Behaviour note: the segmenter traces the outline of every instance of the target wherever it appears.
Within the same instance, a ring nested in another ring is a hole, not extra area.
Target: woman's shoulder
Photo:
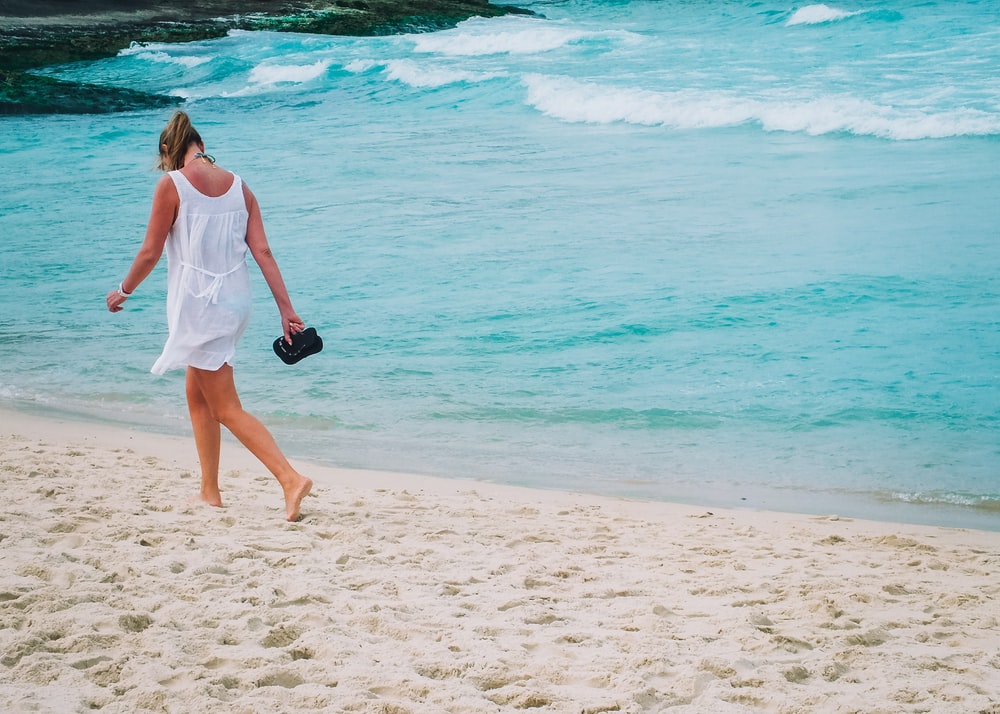
[[[252,207],[256,202],[256,197],[248,185],[237,175],[236,180],[241,182],[241,187],[248,209]]]
[[[176,176],[173,174],[180,174],[180,171],[171,171],[163,174],[158,180],[154,192],[154,196],[166,198],[171,197],[177,198],[179,194],[176,182]]]

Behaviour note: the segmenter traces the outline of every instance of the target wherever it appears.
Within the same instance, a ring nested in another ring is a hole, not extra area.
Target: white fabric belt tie
[[[218,303],[218,297],[222,284],[224,278],[240,269],[244,265],[243,261],[230,270],[224,273],[215,273],[198,267],[182,261],[181,265],[213,277],[212,281],[205,290],[197,294],[192,293],[195,298],[209,298],[210,302],[214,304]]]

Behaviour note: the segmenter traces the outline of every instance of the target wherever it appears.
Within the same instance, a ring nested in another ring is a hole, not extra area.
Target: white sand
[[[0,512],[0,711],[83,712],[456,712],[923,712],[1000,714],[1000,533],[653,504],[390,474],[301,466],[318,484],[303,506],[304,521],[287,525],[277,484],[238,446],[226,443],[222,509],[186,505],[198,484],[192,441],[0,412],[4,495]]]

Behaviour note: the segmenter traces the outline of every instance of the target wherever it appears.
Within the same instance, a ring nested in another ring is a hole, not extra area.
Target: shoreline
[[[445,471],[438,473],[426,468],[403,471],[393,467],[346,465],[320,455],[302,452],[302,444],[308,441],[299,434],[282,434],[282,425],[268,424],[280,444],[285,444],[290,460],[327,470],[366,474],[393,474],[447,484],[522,489],[529,493],[576,494],[600,499],[619,500],[642,504],[703,508],[717,510],[787,514],[798,517],[839,517],[907,526],[948,528],[1000,533],[1000,517],[993,508],[939,501],[911,501],[892,498],[890,494],[791,489],[751,483],[738,486],[739,496],[704,495],[704,488],[675,484],[669,493],[658,493],[654,484],[609,481],[606,488],[567,489],[564,485],[510,484],[502,478],[468,476]],[[189,435],[189,426],[180,412],[176,414],[178,421],[144,422],[131,425],[117,419],[103,419],[95,413],[54,408],[50,406],[0,401],[0,423],[5,425],[23,420],[72,424],[80,428],[100,428],[156,438],[188,440],[186,447],[193,459],[194,447]],[[289,442],[298,442],[300,448],[288,447]],[[807,508],[809,503],[820,503],[819,507]],[[44,433],[44,428],[37,427],[35,433]]]
[[[624,712],[902,711],[994,711],[1000,704],[1000,664],[996,641],[1000,533],[759,511],[715,509],[302,464],[316,484],[298,523],[286,524],[278,485],[244,449],[226,439],[223,448],[223,509],[188,504],[199,480],[191,440],[2,411],[3,472],[8,495],[0,509],[3,573],[0,577],[0,705],[9,710],[168,710],[181,700],[192,714],[230,707],[483,714],[500,710]]]
[[[416,487],[434,492],[460,492],[468,489],[485,490],[494,496],[557,501],[566,500],[619,505],[636,515],[683,511],[723,513],[730,517],[781,521],[818,519],[866,523],[876,527],[931,532],[937,530],[977,533],[1000,540],[1000,529],[947,523],[900,520],[889,517],[891,510],[872,507],[871,514],[858,515],[832,510],[800,511],[750,503],[742,506],[728,505],[715,501],[653,499],[645,497],[510,484],[497,481],[374,468],[343,466],[313,457],[289,454],[289,459],[304,473],[319,472],[329,481],[344,481],[353,488],[400,488]],[[8,403],[0,403],[0,435],[16,435],[31,439],[53,439],[60,442],[92,442],[101,448],[112,449],[124,444],[134,444],[158,458],[168,457],[183,471],[196,472],[198,464],[193,439],[189,434],[127,426],[113,421],[101,421],[73,413],[60,414],[15,408]],[[248,470],[266,474],[264,467],[223,428],[223,470]]]
[[[88,4],[86,13],[69,0],[49,0],[37,3],[15,0],[0,15],[0,115],[71,113],[106,113],[167,106],[181,100],[126,88],[73,83],[35,74],[31,70],[79,61],[92,61],[112,57],[133,43],[188,42],[222,37],[232,30],[296,32],[331,35],[364,36],[443,30],[475,16],[494,17],[509,14],[533,14],[530,10],[478,0],[259,0],[249,5],[238,0],[186,1],[162,4],[151,0],[101,1]]]

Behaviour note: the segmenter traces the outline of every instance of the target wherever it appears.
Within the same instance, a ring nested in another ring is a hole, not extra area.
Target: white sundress
[[[233,184],[223,196],[211,197],[201,194],[179,170],[168,172],[176,187],[180,200],[178,215],[168,235],[165,246],[168,263],[167,319],[169,334],[162,353],[151,368],[151,372],[158,375],[172,369],[190,366],[213,371],[233,361],[236,345],[248,325],[251,302],[249,273],[246,261],[248,212],[240,178],[234,174]]]

